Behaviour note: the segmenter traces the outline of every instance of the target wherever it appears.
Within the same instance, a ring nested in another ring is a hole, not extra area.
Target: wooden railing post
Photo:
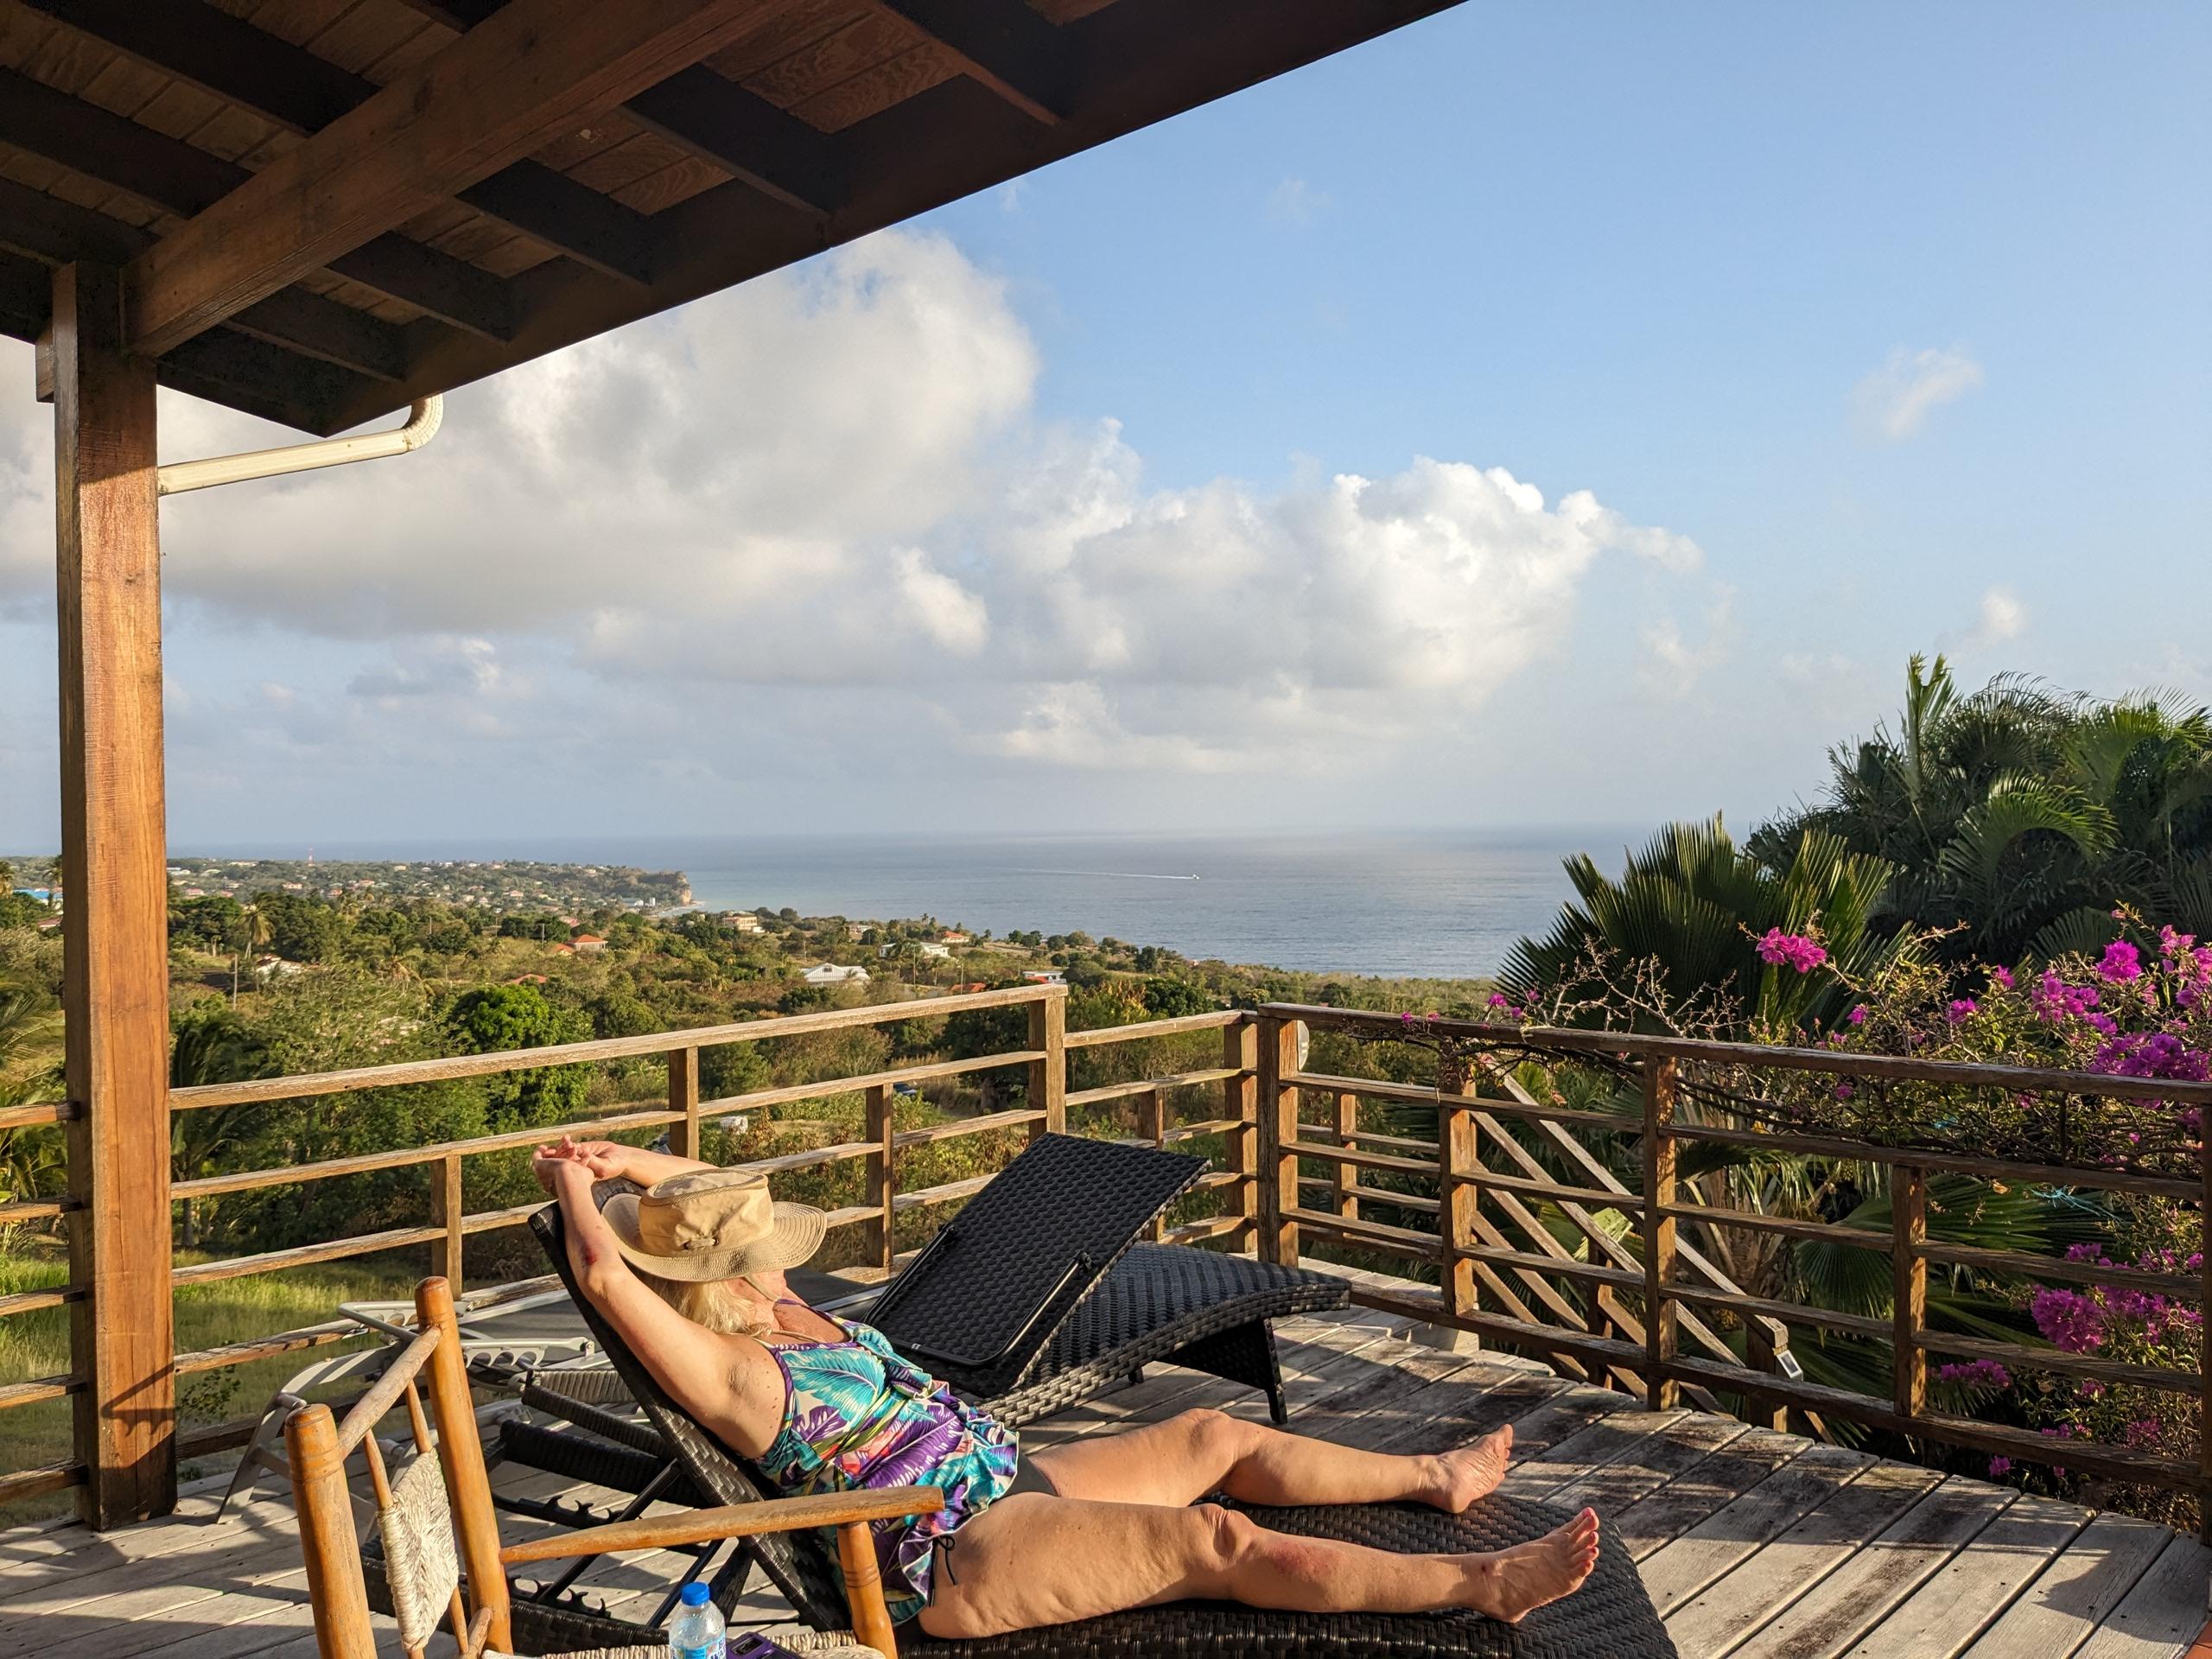
[[[1676,1144],[1672,1132],[1677,1101],[1677,1065],[1673,1057],[1655,1055],[1645,1058],[1643,1107],[1643,1212],[1642,1224],[1645,1276],[1646,1408],[1658,1411],[1675,1405],[1678,1386],[1666,1373],[1675,1359],[1678,1309],[1669,1293],[1676,1263],[1676,1220],[1670,1212],[1676,1201]]]
[[[701,1159],[699,1050],[690,1047],[671,1049],[667,1057],[669,1110],[683,1114],[682,1120],[671,1125],[669,1132],[671,1150],[678,1157]]]
[[[1255,1022],[1247,1019],[1223,1031],[1223,1065],[1240,1073],[1224,1080],[1224,1116],[1236,1120],[1243,1127],[1230,1131],[1225,1139],[1230,1170],[1242,1178],[1230,1190],[1235,1212],[1243,1219],[1233,1247],[1240,1250],[1255,1249],[1258,1233],[1257,1128],[1257,1034]]]
[[[1480,1312],[1480,1293],[1475,1262],[1459,1253],[1476,1244],[1481,1197],[1478,1178],[1481,1170],[1479,1121],[1473,1106],[1453,1103],[1456,1099],[1470,1098],[1477,1093],[1474,1073],[1465,1065],[1456,1065],[1439,1077],[1439,1125],[1442,1166],[1443,1228],[1447,1306],[1453,1316],[1463,1317]]]
[[[1164,1091],[1154,1087],[1136,1096],[1136,1136],[1155,1148],[1164,1147],[1166,1125]],[[1165,1210],[1154,1216],[1148,1225],[1148,1236],[1156,1243],[1163,1237],[1167,1224]]]
[[[865,1263],[889,1273],[894,1255],[895,1130],[893,1090],[887,1085],[873,1085],[865,1090],[865,1136],[872,1146],[863,1163],[863,1204],[877,1213],[863,1227]]]
[[[51,345],[56,475],[60,842],[67,889],[62,964],[66,1094],[74,1109],[67,1128],[71,1285],[79,1294],[70,1312],[74,1456],[86,1465],[80,1512],[96,1528],[169,1512],[176,1489],[168,1096],[169,1027],[160,551],[156,490],[156,416],[153,361],[124,350],[122,277],[111,267],[73,264],[53,277]]]
[[[1921,1249],[1926,1240],[1926,1181],[1923,1169],[1897,1166],[1891,1172],[1894,1408],[1907,1426],[1925,1410],[1927,1397],[1927,1361],[1917,1338],[1925,1322],[1927,1268]]]
[[[1284,1146],[1297,1140],[1299,1088],[1282,1080],[1296,1074],[1302,1023],[1263,1013],[1259,1015],[1257,1042],[1257,1121],[1258,1254],[1262,1260],[1295,1266],[1300,1254],[1300,1228],[1286,1213],[1299,1207],[1297,1156]]]
[[[464,1286],[465,1216],[461,1155],[448,1152],[436,1167],[431,1194],[432,1224],[445,1227],[444,1240],[432,1246],[432,1273],[457,1287]]]
[[[1033,1109],[1042,1109],[1046,1116],[1031,1125],[1032,1141],[1045,1134],[1065,1133],[1067,1068],[1065,1049],[1065,992],[1056,986],[1028,1007],[1028,1047],[1042,1052],[1042,1058],[1028,1064],[1028,1106]]]
[[[1339,1217],[1357,1220],[1360,1214],[1357,1178],[1348,1173],[1351,1166],[1341,1162],[1332,1163],[1330,1178],[1333,1210]],[[1358,1096],[1350,1091],[1339,1090],[1333,1095],[1335,1142],[1339,1147],[1354,1147],[1357,1128]]]

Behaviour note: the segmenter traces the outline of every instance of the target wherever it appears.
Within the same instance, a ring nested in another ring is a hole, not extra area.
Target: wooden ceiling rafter
[[[135,198],[166,214],[188,219],[252,177],[247,168],[11,70],[0,68],[0,142]],[[513,337],[510,298],[502,281],[473,265],[396,235],[386,235],[330,262],[330,270],[493,344]]]
[[[1071,89],[1071,56],[1065,34],[1020,0],[873,0],[880,10],[897,16],[951,54],[962,71],[1040,124],[1056,127],[1069,112],[1065,105]]]
[[[302,137],[312,135],[359,105],[379,91],[376,83],[199,0],[166,0],[151,7],[138,0],[12,0],[16,3]],[[652,232],[646,216],[526,157],[455,194],[466,205],[550,249],[604,275],[642,287],[651,285]]]
[[[844,179],[833,144],[815,129],[703,65],[694,65],[624,103],[620,112],[680,149],[798,211],[824,218],[840,201]],[[490,18],[506,0],[399,0],[412,10],[461,35]]]
[[[156,355],[534,151],[580,121],[691,65],[758,22],[760,0],[628,0],[616,7],[592,0],[512,0],[487,20],[264,167],[239,187],[139,256],[126,272],[127,338],[134,349]]]

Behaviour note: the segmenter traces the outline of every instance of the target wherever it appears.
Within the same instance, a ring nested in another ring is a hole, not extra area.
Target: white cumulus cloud
[[[298,702],[275,741],[309,743],[316,725],[359,758],[385,734],[397,754],[419,732],[490,739],[585,722],[681,725],[702,688],[845,690],[912,700],[918,737],[1007,763],[1192,773],[1234,771],[1295,749],[1306,765],[1471,719],[1498,688],[1561,648],[1585,586],[1607,567],[1677,581],[1702,564],[1694,541],[1631,519],[1581,488],[1555,497],[1502,468],[1419,455],[1373,476],[1304,468],[1272,485],[1221,477],[1184,488],[1151,487],[1138,451],[1115,421],[1046,427],[1033,413],[1039,356],[1001,284],[940,237],[893,232],[456,393],[439,439],[415,456],[178,498],[164,506],[165,587],[178,614],[350,654],[350,677]],[[28,420],[0,428],[0,591],[50,585],[50,504],[36,486],[48,454]],[[258,423],[184,398],[163,398],[165,455],[215,453],[280,441]],[[1691,679],[1706,650],[1675,636],[1649,647]]]

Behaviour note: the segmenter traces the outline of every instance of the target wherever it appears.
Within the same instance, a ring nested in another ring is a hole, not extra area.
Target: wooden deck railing
[[[2121,1102],[2158,1102],[2176,1118],[2189,1107],[2212,1116],[2212,1084],[1621,1034],[1429,1020],[1408,1031],[1400,1016],[1271,1004],[1258,1010],[1261,1253],[1294,1262],[1310,1237],[1406,1260],[1439,1275],[1434,1292],[1359,1292],[1359,1299],[1475,1333],[1617,1382],[1659,1409],[1684,1390],[1747,1398],[1762,1421],[1846,1423],[2198,1497],[2212,1491],[2212,1344],[2195,1369],[2138,1364],[1929,1326],[1928,1270],[1964,1268],[2018,1284],[2093,1284],[2146,1290],[2203,1307],[2212,1297],[2212,1260],[2191,1272],[2147,1271],[1930,1239],[1927,1178],[1937,1172],[2045,1190],[2122,1192],[2174,1200],[2201,1211],[2212,1188],[2212,1163],[2199,1135],[2171,1150],[2188,1174],[2083,1160],[2008,1159],[1938,1146],[1901,1146],[1730,1120],[1728,1111],[1685,1107],[1685,1068],[1719,1068]],[[2200,1452],[2193,1461],[2051,1435],[1930,1406],[1929,1356],[2152,1389],[2193,1400]],[[1704,1145],[1880,1167],[1891,1192],[1891,1224],[1882,1231],[1715,1202],[1681,1173],[1680,1154]],[[1886,1255],[1893,1306],[1883,1317],[1745,1294],[1682,1234],[1712,1237],[1735,1230]],[[1302,1033],[1325,1028],[1379,1041],[1448,1042],[1465,1071],[1432,1088],[1300,1071]],[[1638,1108],[1632,1117],[1538,1101],[1513,1080],[1511,1062],[1603,1060],[1633,1072]],[[1887,1397],[1808,1381],[1786,1344],[1789,1329],[1844,1333],[1886,1349],[1895,1382]],[[1352,1102],[1433,1103],[1440,1126],[1435,1141],[1363,1132]],[[1632,1190],[1592,1148],[1633,1147],[1639,1179]],[[1358,1179],[1370,1170],[1411,1179],[1427,1192],[1382,1191]],[[1534,1207],[1548,1205],[1582,1248],[1567,1248]],[[1740,1350],[1704,1319],[1709,1314],[1743,1332]]]
[[[765,1159],[747,1166],[769,1174],[860,1163],[865,1201],[830,1211],[830,1228],[859,1230],[861,1262],[888,1269],[899,1216],[970,1197],[988,1174],[916,1189],[900,1184],[900,1154],[928,1144],[1023,1127],[1034,1135],[1068,1128],[1068,1109],[1135,1099],[1137,1138],[1161,1146],[1222,1136],[1225,1166],[1202,1178],[1201,1189],[1223,1193],[1220,1212],[1159,1230],[1168,1240],[1249,1247],[1256,1204],[1251,1109],[1250,1014],[1236,1010],[1069,1033],[1064,986],[1029,986],[498,1053],[461,1056],[171,1090],[169,1110],[186,1112],[622,1059],[664,1058],[668,1071],[666,1103],[614,1111],[568,1123],[173,1182],[171,1199],[181,1202],[413,1166],[435,1166],[423,1223],[289,1248],[171,1267],[170,1281],[179,1287],[427,1245],[434,1270],[461,1284],[470,1237],[522,1224],[541,1202],[470,1213],[463,1204],[463,1168],[467,1159],[538,1145],[550,1138],[664,1127],[674,1151],[698,1156],[702,1118],[858,1092],[863,1098],[863,1138]],[[1009,1007],[1027,1012],[1024,1046],[969,1058],[925,1062],[702,1100],[698,1055],[711,1047]],[[1210,1030],[1223,1033],[1222,1065],[1067,1092],[1069,1053]],[[893,1125],[897,1086],[1016,1068],[1026,1071],[1025,1105],[901,1131]],[[326,1324],[174,1357],[176,1376],[203,1374],[345,1340],[344,1328]],[[31,1497],[83,1484],[89,1465],[82,1445],[71,1460],[0,1472],[0,1501]],[[82,1370],[0,1386],[0,1425],[8,1409],[71,1396],[83,1389]],[[0,1317],[98,1300],[80,1271],[70,1287],[0,1298]],[[199,1428],[176,1440],[179,1458],[205,1454],[244,1443],[253,1419]],[[1219,1113],[1179,1121],[1166,1108],[1173,1090],[1218,1084]],[[0,1206],[0,1221],[49,1217],[67,1211],[67,1201]],[[32,1109],[43,1122],[67,1119],[67,1105]]]
[[[2202,1497],[2212,1490],[2212,1434],[2204,1433],[2212,1359],[2189,1370],[2133,1363],[1931,1326],[1926,1294],[1929,1268],[2031,1284],[2127,1286],[2202,1306],[2212,1270],[2177,1273],[2105,1266],[1930,1236],[1927,1181],[1936,1173],[2043,1189],[2133,1193],[2202,1209],[2212,1176],[2197,1136],[2154,1166],[2118,1166],[2085,1156],[2015,1157],[1751,1122],[1713,1106],[1709,1077],[1804,1073],[1871,1086],[1930,1085],[2212,1109],[2212,1085],[1601,1033],[1427,1021],[1408,1033],[1397,1016],[1285,1004],[1069,1033],[1062,987],[1027,987],[498,1054],[468,1056],[173,1091],[175,1112],[620,1059],[664,1058],[667,1097],[575,1122],[176,1182],[179,1201],[425,1165],[435,1171],[420,1223],[302,1246],[171,1267],[173,1283],[188,1286],[413,1246],[458,1281],[472,1237],[521,1223],[535,1204],[470,1212],[462,1200],[466,1160],[560,1135],[664,1128],[674,1148],[697,1154],[703,1117],[855,1092],[864,1098],[861,1138],[759,1160],[767,1174],[858,1163],[861,1201],[832,1211],[831,1227],[857,1231],[861,1263],[889,1268],[900,1217],[969,1197],[988,1174],[913,1188],[901,1182],[902,1154],[938,1142],[1007,1129],[1065,1130],[1070,1109],[1119,1108],[1101,1126],[1146,1143],[1220,1148],[1198,1190],[1219,1195],[1217,1211],[1155,1228],[1156,1236],[1298,1262],[1313,1248],[1406,1262],[1433,1288],[1360,1288],[1357,1298],[1527,1352],[1664,1408],[1680,1395],[1767,1423],[1825,1432],[1845,1423]],[[2159,1390],[2193,1402],[2202,1452],[2192,1462],[1983,1421],[1930,1404],[1929,1356]],[[1020,1007],[1028,1020],[1021,1047],[701,1099],[699,1054],[708,1048],[955,1013]],[[1681,1161],[1696,1147],[1747,1149],[1884,1171],[1894,1201],[1884,1231],[1744,1205]],[[1758,1294],[1731,1277],[1729,1238],[1740,1236],[1866,1249],[1886,1259],[1892,1304],[1885,1313],[1834,1309]],[[893,1116],[898,1086],[1017,1067],[1027,1076],[1020,1107],[900,1130]],[[1069,1067],[1086,1050],[1218,1030],[1220,1064],[1069,1090]],[[1311,1033],[1448,1046],[1433,1085],[1304,1070]],[[1808,1379],[1791,1334],[1841,1334],[1895,1360],[1883,1395]],[[1533,1095],[1515,1075],[1529,1061],[1606,1067],[1634,1104],[1622,1115]],[[343,1339],[327,1325],[175,1357],[179,1376],[216,1370]],[[81,1484],[88,1467],[82,1449],[73,1460],[0,1473],[0,1501]],[[0,1386],[0,1410],[63,1398],[82,1389],[76,1372]],[[0,1298],[0,1317],[98,1299],[81,1272],[70,1287]],[[1360,1104],[1433,1109],[1434,1135],[1402,1133]],[[185,1457],[237,1443],[247,1424],[196,1429],[177,1444]],[[67,1201],[6,1206],[0,1221],[61,1214]]]

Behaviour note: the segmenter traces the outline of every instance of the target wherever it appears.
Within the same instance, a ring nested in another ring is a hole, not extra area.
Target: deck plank
[[[1656,1493],[1751,1432],[1745,1423],[1711,1414],[1693,1413],[1654,1442],[1630,1451],[1584,1478],[1552,1492],[1549,1501],[1567,1508],[1592,1507],[1602,1517],[1612,1517]]]
[[[2190,1643],[2206,1622],[2208,1580],[2212,1578],[2212,1554],[2193,1538],[2175,1536],[2076,1653],[2074,1659],[2168,1659]]]
[[[2107,1513],[2092,1520],[2077,1539],[2029,1584],[2006,1611],[1966,1650],[1966,1659],[2069,1659],[2162,1553],[2172,1535],[2163,1527],[2130,1516]]]
[[[1612,1529],[1639,1562],[1686,1533],[1812,1448],[1808,1441],[1775,1431],[1751,1429],[1713,1454],[1705,1457],[1646,1497],[1626,1506],[1611,1517]],[[1563,1504],[1577,1502],[1574,1492],[1564,1492],[1554,1500]]]
[[[1864,1548],[1867,1539],[1898,1518],[1936,1484],[1941,1477],[1933,1471],[1903,1465],[1878,1464],[1864,1471],[1770,1542],[1666,1614],[1667,1627],[1682,1654],[1726,1655]],[[1663,1561],[1669,1552],[1662,1551],[1653,1562]]]
[[[2041,1497],[2019,1497],[1963,1550],[1850,1650],[1849,1659],[1955,1659],[1999,1617],[2022,1589],[2082,1535],[2088,1517],[2077,1508]]]
[[[1875,1463],[1870,1457],[1838,1447],[1819,1446],[1807,1451],[1642,1560],[1640,1571],[1654,1605],[1662,1618],[1758,1550],[1791,1529],[1807,1514],[1830,1501]]]
[[[1991,1525],[2018,1496],[2012,1490],[1974,1481],[1947,1480],[1736,1649],[1735,1659],[1834,1659],[1880,1623],[1897,1605]]]

